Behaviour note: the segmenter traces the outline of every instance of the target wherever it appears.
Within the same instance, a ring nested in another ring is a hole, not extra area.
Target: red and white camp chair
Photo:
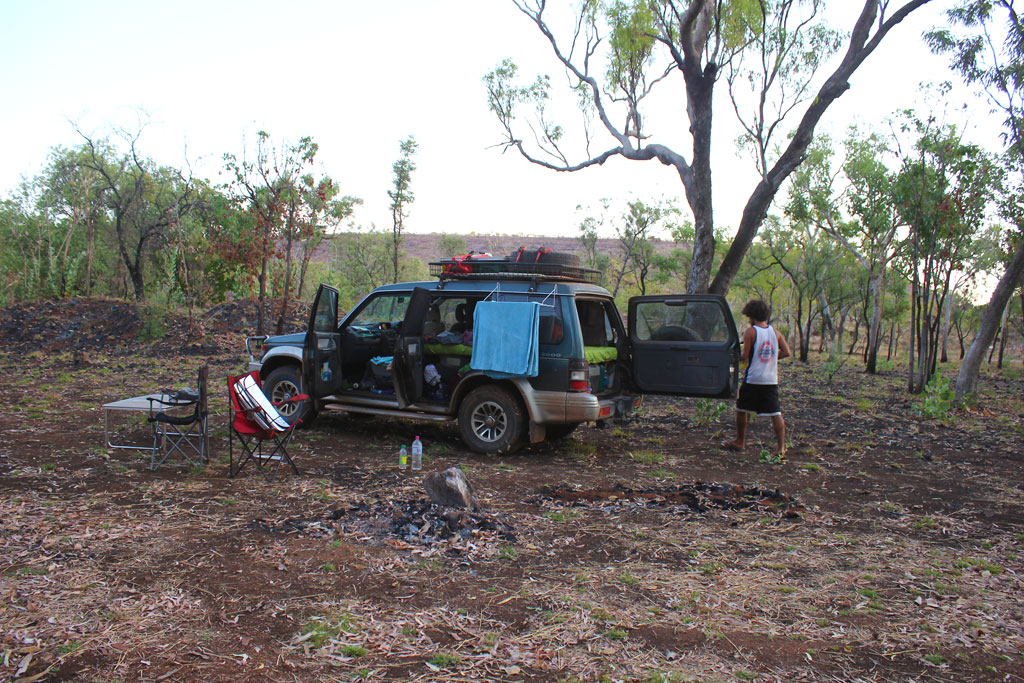
[[[287,462],[296,474],[300,473],[286,449],[294,430],[301,420],[290,424],[280,414],[274,404],[270,402],[260,388],[258,371],[237,377],[229,376],[227,380],[229,393],[229,476],[234,478],[250,459],[268,482],[273,480],[282,462]],[[233,450],[236,439],[241,451],[237,466],[234,461]],[[281,403],[306,400],[308,396],[300,394]]]

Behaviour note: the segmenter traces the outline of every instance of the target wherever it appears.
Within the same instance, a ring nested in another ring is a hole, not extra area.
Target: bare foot
[[[730,451],[741,451],[745,449],[745,445],[734,440],[725,442],[722,445],[723,448]]]

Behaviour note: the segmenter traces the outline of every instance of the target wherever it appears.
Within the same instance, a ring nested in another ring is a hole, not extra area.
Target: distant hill
[[[506,256],[521,247],[529,249],[544,247],[557,251],[583,254],[582,245],[576,237],[550,237],[503,235],[472,235],[454,235],[466,241],[468,250],[476,252],[487,252],[495,256]],[[424,262],[438,261],[443,257],[437,245],[438,241],[443,235],[439,233],[408,233],[403,236],[403,250],[408,256],[417,258]],[[607,238],[598,240],[598,252],[614,255],[618,253],[620,246],[617,239]],[[675,247],[672,241],[654,239],[658,251],[665,254]],[[314,260],[327,260],[327,245],[321,245]]]

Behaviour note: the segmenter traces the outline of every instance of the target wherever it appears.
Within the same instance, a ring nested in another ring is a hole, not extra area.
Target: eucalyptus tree
[[[410,136],[400,143],[400,158],[393,163],[393,189],[388,191],[388,195],[391,200],[390,208],[392,215],[392,243],[391,248],[392,270],[392,282],[397,283],[399,279],[400,259],[402,238],[405,227],[405,222],[409,215],[410,207],[416,197],[411,189],[411,181],[412,173],[416,168],[413,157],[418,147],[414,137]]]
[[[598,216],[586,216],[580,223],[577,238],[583,250],[583,263],[585,267],[596,270],[600,273],[598,280],[599,285],[610,288],[608,281],[608,274],[613,266],[612,257],[599,249],[600,231],[604,224],[606,214],[602,213]],[[607,211],[608,206],[605,202],[603,209]]]
[[[0,251],[0,303],[6,304],[10,302],[42,295],[52,295],[52,278],[49,270],[50,236],[52,225],[34,209],[34,203],[29,198],[27,185],[23,184],[16,196],[0,202],[0,243],[4,247]]]
[[[893,200],[892,187],[895,175],[886,165],[886,157],[893,155],[876,134],[864,134],[852,127],[842,147],[843,158],[838,164],[833,162],[838,152],[828,137],[820,138],[808,151],[808,159],[793,176],[787,209],[790,215],[813,222],[828,234],[851,255],[867,275],[866,300],[870,309],[868,317],[868,342],[866,346],[866,369],[870,374],[877,371],[877,355],[880,344],[886,282],[890,265],[897,255],[897,237],[899,229],[904,226]]]
[[[849,89],[851,76],[897,24],[930,0],[907,0],[892,9],[887,0],[865,0],[836,66],[814,91],[820,67],[844,45],[839,34],[821,20],[825,0],[589,0],[581,3],[562,29],[557,16],[549,17],[547,0],[512,0],[549,43],[582,113],[579,141],[574,144],[566,139],[566,129],[554,121],[550,76],[540,76],[531,84],[519,85],[515,61],[507,59],[485,76],[489,106],[502,125],[504,142],[530,162],[555,171],[571,172],[603,164],[615,156],[637,161],[655,160],[677,172],[693,216],[695,236],[688,286],[689,292],[727,292],[781,185],[803,161],[817,125],[831,104]],[[712,282],[711,273],[715,258],[714,221],[712,209],[712,120],[714,87],[723,73],[760,176],[744,205],[735,236]],[[680,132],[690,137],[689,155],[652,140],[655,93],[673,87],[686,98],[686,117],[671,126],[666,138]],[[521,104],[531,108],[532,114],[520,114]],[[795,127],[787,123],[798,116]]]
[[[239,249],[239,253],[245,255],[244,264],[258,282],[258,307],[256,333],[263,334],[266,326],[265,318],[271,262],[276,256],[278,240],[291,232],[289,206],[298,191],[297,185],[307,168],[313,166],[318,147],[311,137],[304,137],[294,144],[286,144],[276,147],[266,131],[257,132],[255,150],[244,149],[241,158],[228,152],[223,157],[231,178],[228,187],[237,205],[250,214],[253,220],[248,224],[254,231],[246,239],[254,249]],[[291,255],[290,250],[286,253],[286,271],[290,271]]]
[[[769,303],[772,310],[774,321],[782,318],[782,309],[776,304],[783,299],[789,300],[789,291],[791,287],[787,274],[775,261],[770,248],[762,238],[754,242],[742,267],[733,293],[739,293],[742,299],[759,298]],[[766,219],[766,226],[769,231],[778,230],[778,217],[770,214]],[[787,327],[794,327],[788,319]],[[787,308],[787,318],[792,318]]]
[[[960,295],[954,295],[951,310],[950,319],[952,330],[956,335],[959,347],[959,359],[963,361],[966,351],[965,342],[975,331],[980,321],[980,309],[965,297]]]
[[[950,26],[933,30],[929,35],[929,41],[934,51],[950,55],[953,66],[967,82],[980,87],[994,106],[1003,114],[1006,146],[1010,164],[1019,178],[1024,163],[1024,25],[1019,14],[1021,4],[1011,0],[962,0],[947,12]],[[1015,197],[1010,194],[1002,212],[1012,227],[1005,271],[993,292],[974,340],[964,360],[956,382],[956,397],[960,399],[976,391],[978,375],[986,347],[991,345],[1000,326],[1000,317],[1015,288],[1024,276],[1024,227]]]
[[[342,196],[339,188],[329,176],[306,173],[292,181],[292,186],[287,194],[283,225],[285,264],[281,304],[276,327],[277,333],[282,333],[286,324],[288,307],[293,295],[301,299],[310,262],[317,249],[331,231],[352,214],[361,200],[351,196]],[[298,263],[297,286],[292,287],[292,263],[297,257]]]
[[[786,275],[791,285],[796,303],[794,326],[797,331],[798,358],[802,362],[808,362],[812,334],[816,323],[827,312],[828,302],[826,291],[828,280],[845,275],[835,266],[840,259],[838,248],[819,227],[812,223],[791,220],[788,224],[766,233],[763,238],[772,260]]]
[[[634,284],[641,295],[647,294],[647,280],[655,261],[656,254],[652,239],[658,231],[663,230],[662,222],[677,214],[678,210],[670,204],[662,203],[648,204],[638,200],[627,203],[625,211],[615,229],[618,242],[620,259],[619,270],[614,283],[612,293],[613,297],[617,295],[624,276],[631,273]]]
[[[468,253],[468,244],[466,240],[458,235],[443,234],[438,237],[436,245],[441,257],[449,258]]]
[[[904,128],[917,136],[913,151],[905,154],[894,184],[894,197],[901,216],[910,228],[903,244],[901,259],[911,281],[912,320],[908,380],[908,388],[911,393],[921,393],[934,374],[940,337],[939,331],[945,299],[949,296],[958,273],[973,272],[976,240],[981,230],[997,178],[997,168],[987,154],[975,145],[964,143],[954,127],[938,124],[931,118],[923,121],[910,115]]]
[[[343,302],[354,303],[366,293],[392,280],[392,257],[390,237],[382,230],[377,229],[375,225],[371,225],[367,228],[354,227],[349,231],[335,235],[331,242],[332,269],[339,281]]]
[[[63,234],[53,256],[59,271],[58,296],[64,297],[72,287],[89,297],[93,289],[93,267],[96,260],[97,234],[100,224],[106,217],[103,201],[103,182],[98,172],[83,164],[83,149],[57,147],[51,150],[42,175],[35,180],[39,194],[37,205],[54,226],[63,225]],[[80,289],[72,282],[68,279],[80,279]],[[84,272],[71,272],[79,270],[83,264]]]
[[[168,166],[161,166],[141,153],[140,140],[144,125],[133,131],[117,130],[118,143],[85,132],[75,124],[74,129],[83,140],[77,164],[93,177],[93,190],[102,197],[101,204],[113,226],[116,248],[130,280],[135,300],[141,302],[145,299],[147,264],[156,251],[166,243],[171,229],[185,216],[200,207],[199,189],[190,174]]]

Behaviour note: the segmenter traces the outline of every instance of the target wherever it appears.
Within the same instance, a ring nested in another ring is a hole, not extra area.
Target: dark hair
[[[760,299],[750,299],[744,306],[742,310],[743,315],[749,317],[758,322],[767,322],[771,314],[771,309],[767,303]]]

